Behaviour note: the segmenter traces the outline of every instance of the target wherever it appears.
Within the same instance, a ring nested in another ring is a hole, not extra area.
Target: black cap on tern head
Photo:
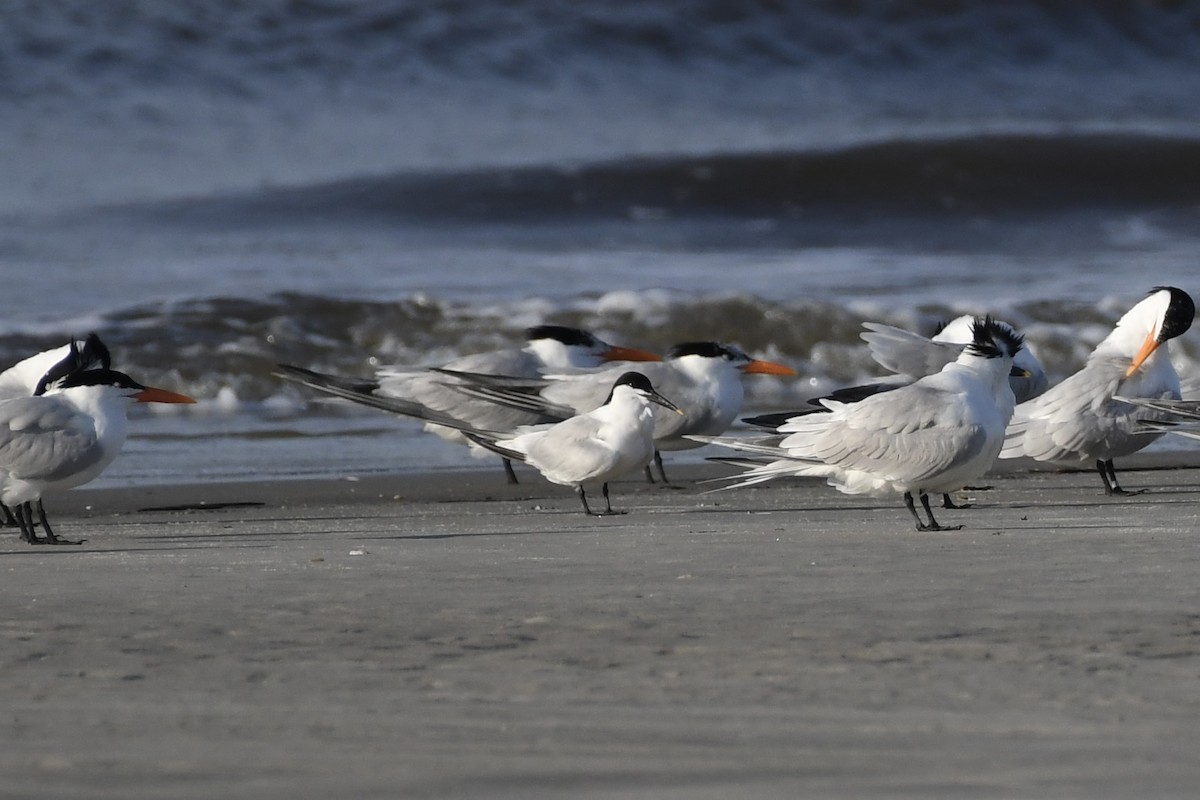
[[[589,332],[582,329],[567,326],[553,325],[539,325],[526,329],[525,336],[527,341],[533,341],[543,339],[552,339],[568,346],[577,346],[590,347],[597,343],[596,337]]]
[[[71,373],[55,384],[53,388],[62,389],[89,386],[132,390],[128,397],[140,403],[192,404],[196,402],[193,398],[172,391],[144,385],[123,372],[109,369],[89,369]]]
[[[1194,302],[1188,293],[1179,288],[1167,286],[1160,286],[1153,289],[1151,295],[1160,291],[1166,291],[1171,295],[1158,338],[1158,342],[1164,342],[1183,334],[1190,328],[1195,316],[1195,307]]]
[[[56,384],[56,388],[68,388],[80,386],[112,386],[121,388],[141,390],[147,388],[125,373],[109,369],[100,368],[75,371],[65,376]]]
[[[654,391],[653,387],[649,379],[642,373],[635,371],[629,371],[622,374],[614,383],[614,387],[622,385],[648,392]]]
[[[684,412],[654,389],[650,381],[644,374],[634,371],[624,372],[614,383],[613,387],[605,401],[605,405],[611,402],[615,391],[618,387],[627,386],[639,392],[651,402],[666,408],[679,414],[683,414]]]
[[[707,341],[681,343],[672,347],[666,356],[668,360],[681,358],[685,356],[694,355],[709,358],[723,358],[730,361],[741,360],[750,360],[748,355],[735,346],[723,343]]]

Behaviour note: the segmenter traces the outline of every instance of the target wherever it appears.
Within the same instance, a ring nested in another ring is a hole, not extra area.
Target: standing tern
[[[655,418],[651,404],[657,404],[679,414],[683,413],[677,406],[657,392],[643,373],[630,371],[622,374],[615,380],[604,402],[596,408],[558,422],[526,426],[507,431],[490,431],[477,429],[442,412],[405,400],[376,394],[359,396],[358,401],[386,411],[410,416],[461,431],[468,440],[509,459],[525,462],[539,470],[551,482],[575,487],[588,514],[593,513],[587,503],[585,487],[600,485],[606,501],[606,513],[613,513],[608,498],[608,482],[631,470],[644,467],[653,458]],[[304,383],[305,371],[292,367],[289,379]],[[328,386],[329,393],[341,396],[338,386]]]
[[[600,406],[554,424],[524,428],[505,434],[464,431],[468,438],[501,455],[533,466],[548,480],[556,484],[574,487],[587,515],[599,516],[625,512],[614,512],[609,499],[609,482],[631,471],[644,468],[655,455],[655,418],[652,403],[683,415],[683,411],[653,388],[650,380],[641,372],[625,372],[613,383],[606,399]],[[587,502],[586,487],[600,485],[606,507],[604,512],[593,512]]]
[[[501,406],[472,397],[455,389],[454,372],[512,376],[523,379],[536,379],[549,370],[596,368],[608,362],[631,361],[659,361],[660,357],[646,351],[612,345],[581,329],[555,325],[539,325],[526,330],[525,346],[463,356],[440,367],[389,367],[378,370],[374,378],[365,380],[334,376],[288,365],[279,365],[278,376],[328,394],[373,407],[381,407],[373,400],[381,397],[402,402],[388,405],[388,410],[424,419],[421,411],[436,411],[478,430],[510,430],[519,426],[551,421],[552,417]],[[425,429],[451,442],[468,445],[479,455],[487,452],[465,438],[457,428],[427,422]],[[508,458],[503,463],[510,483],[517,483]]]
[[[20,397],[27,397],[42,393],[49,382],[72,372],[97,367],[108,369],[111,365],[111,356],[106,346],[95,333],[91,333],[81,342],[72,339],[68,344],[30,356],[0,373],[0,401]],[[0,527],[20,527],[19,522],[7,505],[0,503]]]
[[[829,413],[804,414],[786,421],[775,430],[785,436],[752,441],[715,437],[696,437],[701,440],[774,459],[751,467],[731,489],[786,475],[825,477],[830,485],[844,493],[878,495],[901,492],[919,530],[947,530],[936,522],[929,504],[928,492],[951,492],[984,474],[992,465],[1003,443],[1004,432],[1016,404],[1008,379],[1013,359],[1022,347],[1022,336],[988,318],[975,321],[972,342],[947,366],[908,385],[852,403],[824,400]],[[923,521],[914,506],[914,493],[919,497],[929,522]]]
[[[1195,305],[1189,294],[1175,287],[1157,287],[1122,316],[1111,333],[1090,354],[1083,368],[1040,396],[1017,406],[1000,458],[1030,457],[1036,460],[1072,464],[1095,464],[1107,495],[1138,494],[1120,488],[1112,460],[1135,453],[1156,439],[1162,433],[1146,432],[1143,422],[1156,419],[1163,413],[1119,400],[1116,396],[1157,400],[1180,400],[1180,383],[1165,343],[1189,330],[1194,317]]]
[[[882,324],[869,322],[862,324],[867,331],[859,336],[867,342],[873,358],[881,365],[896,374],[872,383],[844,388],[808,401],[815,408],[791,412],[777,412],[744,419],[751,425],[773,429],[792,416],[829,411],[822,401],[829,400],[850,403],[909,384],[918,378],[938,372],[957,358],[973,339],[973,327],[977,318],[969,315],[963,315],[946,324],[930,339],[910,331]],[[1045,392],[1048,381],[1044,368],[1026,344],[1015,353],[1009,375],[1009,383],[1017,403]],[[962,509],[970,505],[956,504],[949,493],[943,493],[943,509]],[[1018,334],[1014,326],[1001,320],[994,320],[992,324],[1009,330],[1014,337]]]
[[[0,501],[15,510],[22,540],[30,544],[79,544],[55,536],[40,502],[44,494],[76,487],[94,479],[112,462],[126,438],[128,406],[133,402],[193,403],[192,398],[162,389],[144,386],[123,373],[107,369],[73,371],[50,381],[42,394],[0,401]],[[46,538],[38,538],[34,528],[33,503],[38,502],[38,515]]]
[[[744,399],[742,376],[746,374],[795,375],[795,371],[781,364],[752,358],[735,345],[713,342],[690,342],[674,346],[661,362],[641,365],[639,369],[663,395],[670,397],[682,411],[682,415],[659,415],[655,421],[655,462],[662,478],[666,482],[659,451],[696,448],[703,444],[685,437],[693,434],[718,435],[726,431],[740,410]],[[541,379],[523,382],[479,375],[453,374],[463,382],[457,388],[476,397],[561,420],[593,410],[602,405],[621,367],[607,367],[585,373],[575,372],[548,373]]]

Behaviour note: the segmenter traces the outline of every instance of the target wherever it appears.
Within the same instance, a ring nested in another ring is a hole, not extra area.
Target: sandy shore
[[[30,548],[6,531],[2,546],[4,618],[0,689],[6,733],[0,753],[0,796],[30,798],[399,797],[592,798],[867,797],[1193,797],[1200,775],[1194,735],[1200,725],[1200,473],[1175,458],[1146,457],[1120,476],[1127,488],[1153,488],[1139,498],[1105,499],[1094,474],[1013,471],[993,477],[971,510],[939,512],[940,521],[967,525],[958,532],[916,533],[901,502],[842,496],[816,481],[780,482],[749,490],[702,496],[692,481],[720,466],[678,470],[684,489],[615,484],[612,498],[627,516],[587,519],[571,492],[531,477],[509,488],[499,471],[330,481],[76,491],[49,504],[60,536],[88,538],[81,547]]]

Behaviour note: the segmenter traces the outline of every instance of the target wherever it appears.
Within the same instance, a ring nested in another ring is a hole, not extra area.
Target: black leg
[[[911,492],[905,492],[904,497],[906,506],[914,518],[917,531],[930,531],[953,530],[961,529],[962,526],[944,527],[938,524],[932,513],[928,496],[925,492],[920,493],[921,503],[929,519],[928,525],[923,521],[916,509],[913,497]]]
[[[916,510],[913,498],[911,492],[905,492],[904,497],[905,503],[907,508],[913,516],[918,531],[923,531],[927,529],[925,524],[920,517]]]
[[[507,483],[511,485],[515,485],[519,483],[512,464],[511,460],[507,458],[502,458],[502,461],[506,475]]]
[[[644,472],[647,483],[652,484],[656,483],[651,467],[648,463]]]
[[[19,523],[11,510],[7,505],[0,503],[0,527],[20,527]]]
[[[20,540],[32,544],[39,544],[43,541],[37,537],[32,518],[31,505],[27,502],[18,505],[13,509],[15,517],[21,530],[20,536]]]
[[[576,488],[576,492],[582,503],[585,513],[590,516],[593,514],[588,504],[585,491],[582,485],[578,485]]]
[[[608,482],[602,484],[602,492],[605,502],[605,511],[593,515],[597,516],[623,515],[628,512],[623,511],[617,511],[612,508],[610,499]]]
[[[665,473],[665,469],[661,453],[656,449],[654,453],[654,463],[657,468],[662,483],[666,485],[671,484]]]
[[[1096,463],[1097,470],[1104,484],[1105,492],[1106,496],[1132,496],[1144,493],[1147,490],[1126,490],[1120,487],[1116,475],[1115,468],[1111,459],[1106,460],[1098,459]]]
[[[582,485],[576,487],[576,491],[583,503],[585,512],[589,515],[599,517],[613,515],[622,515],[626,513],[625,511],[616,511],[612,509],[609,493],[608,483],[602,484],[602,495],[605,501],[605,510],[601,512],[593,512],[590,508]]]
[[[956,504],[949,493],[943,493],[943,503],[942,507],[945,509],[960,509],[971,508],[972,504],[968,503]]]
[[[1096,467],[1104,486],[1105,495],[1109,496],[1113,495],[1113,489],[1106,467],[1106,462],[1102,459],[1098,459],[1096,462]]]
[[[607,482],[602,485],[603,498],[604,497],[606,504],[606,515],[623,515],[627,513],[626,511],[618,511],[613,509],[609,497],[609,486]]]
[[[44,543],[55,545],[81,545],[84,540],[68,540],[57,537],[53,531],[48,521],[42,500],[39,498],[37,505],[39,520],[45,535]],[[29,514],[32,516],[32,509]]]
[[[943,530],[959,530],[963,527],[962,525],[952,526],[943,526],[937,523],[932,512],[928,495],[922,492],[920,496],[921,502],[929,518],[929,525],[926,530],[940,531]]]

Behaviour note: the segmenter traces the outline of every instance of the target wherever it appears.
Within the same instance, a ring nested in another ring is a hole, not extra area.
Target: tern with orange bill
[[[111,355],[96,333],[91,333],[81,342],[73,339],[66,345],[37,353],[24,359],[0,373],[0,401],[20,397],[29,397],[42,392],[44,383],[53,378],[61,377],[70,372],[97,367],[107,369],[111,367]],[[0,527],[21,527],[17,518],[8,506],[0,502]]]
[[[127,437],[127,410],[133,403],[194,403],[190,397],[163,389],[144,386],[126,374],[109,369],[65,370],[63,376],[48,372],[36,395],[0,401],[0,501],[13,509],[21,530],[21,539],[30,544],[79,544],[56,536],[48,522],[41,500],[47,494],[80,486],[96,478],[115,458]],[[35,504],[45,538],[36,536],[33,508]]]
[[[1161,418],[1164,412],[1136,405],[1121,399],[1180,400],[1180,380],[1170,360],[1168,341],[1185,333],[1194,321],[1195,305],[1188,293],[1176,287],[1157,287],[1122,316],[1111,333],[1097,345],[1080,370],[1036,398],[1017,406],[1000,458],[1029,457],[1039,461],[1084,465],[1094,464],[1103,483],[1106,495],[1138,494],[1120,488],[1112,461],[1139,451],[1162,434],[1147,430],[1145,421]]]
[[[379,369],[371,379],[337,376],[290,365],[278,365],[277,376],[332,396],[399,414],[427,420],[431,416],[445,415],[475,430],[511,430],[519,426],[550,422],[555,418],[481,400],[456,389],[454,373],[512,376],[524,380],[538,379],[548,371],[593,369],[615,362],[659,361],[661,357],[643,350],[612,345],[586,330],[561,325],[539,325],[526,329],[524,346],[466,355],[441,366],[391,367]],[[458,428],[427,421],[424,429],[448,441],[469,446],[477,457],[490,452],[464,437]],[[510,483],[517,483],[508,458],[503,463]]]
[[[660,414],[656,417],[654,436],[656,447],[654,459],[664,483],[666,479],[659,451],[697,448],[703,444],[685,437],[693,434],[718,435],[726,431],[739,413],[744,399],[743,376],[753,374],[783,376],[795,376],[795,371],[781,364],[753,358],[733,344],[703,341],[678,344],[671,349],[661,362],[638,365],[640,370],[663,395],[670,398],[682,411],[681,415]],[[450,373],[461,382],[455,387],[473,396],[561,420],[593,410],[603,403],[614,381],[624,369],[620,367],[608,367],[588,372],[562,371],[548,374],[542,379],[522,382],[499,377]]]

